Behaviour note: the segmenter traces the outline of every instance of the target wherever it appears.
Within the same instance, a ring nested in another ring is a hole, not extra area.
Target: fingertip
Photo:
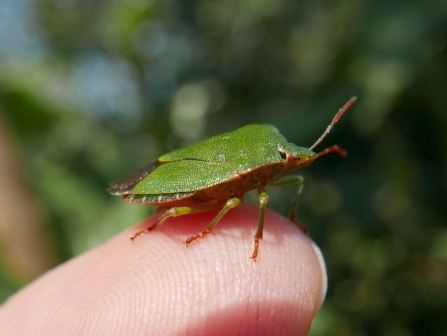
[[[323,254],[320,248],[314,243],[316,242],[311,241],[311,245],[317,257],[318,263],[320,267],[321,277],[321,289],[319,302],[317,310],[318,311],[321,307],[323,303],[326,296],[328,284],[328,282],[326,266]]]
[[[186,216],[174,219],[161,228],[157,237],[163,240],[167,239],[176,243],[169,248],[178,252],[173,263],[166,263],[165,267],[177,270],[185,267],[181,265],[189,265],[190,274],[194,274],[195,278],[187,275],[182,275],[183,283],[176,284],[180,288],[187,282],[193,287],[200,283],[210,282],[203,289],[209,299],[204,301],[199,297],[190,297],[190,301],[205,305],[207,311],[197,312],[201,316],[207,315],[207,320],[212,320],[211,312],[219,311],[218,306],[228,307],[221,316],[213,315],[217,319],[213,325],[217,328],[219,319],[229,319],[233,320],[229,334],[251,325],[260,325],[262,320],[264,324],[263,329],[266,333],[280,322],[284,332],[289,331],[300,335],[299,329],[307,332],[313,318],[323,302],[327,286],[326,271],[323,256],[317,246],[295,225],[283,217],[269,210],[265,214],[264,238],[259,243],[259,254],[255,262],[250,258],[253,252],[253,241],[260,209],[254,204],[244,204],[228,212],[219,223],[214,231],[204,239],[192,242],[188,250],[180,243],[200,231],[215,217],[216,211],[195,216]],[[243,300],[264,303],[252,306]],[[239,303],[232,306],[233,313],[229,313],[230,307],[235,300]],[[218,303],[214,302],[213,295],[219,296]],[[257,310],[256,318],[249,314]],[[156,239],[147,237],[147,243]],[[216,330],[207,329],[208,334]],[[222,327],[228,327],[225,322]]]
[[[26,331],[24,325],[16,324],[15,335],[32,330],[37,334],[58,334],[68,329],[91,334],[152,334],[175,335],[189,332],[196,335],[241,333],[248,334],[306,334],[324,296],[325,288],[325,271],[322,256],[307,236],[288,220],[271,211],[266,211],[264,237],[260,244],[260,250],[256,263],[249,259],[253,251],[253,238],[256,228],[259,210],[256,205],[244,204],[226,214],[213,232],[204,239],[192,242],[188,249],[183,243],[189,237],[204,229],[217,213],[212,212],[170,219],[156,230],[136,238],[133,243],[128,237],[135,232],[156,222],[158,216],[151,217],[136,227],[126,230],[103,245],[72,260],[46,275],[21,292],[8,303],[9,316],[28,320]],[[47,319],[44,324],[40,312],[44,311]],[[39,307],[34,306],[30,302],[39,302]]]

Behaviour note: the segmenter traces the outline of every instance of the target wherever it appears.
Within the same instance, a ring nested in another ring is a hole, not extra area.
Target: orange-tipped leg
[[[299,175],[292,175],[290,176],[286,176],[269,185],[276,186],[280,186],[292,184],[297,184],[298,188],[289,214],[289,220],[298,226],[304,233],[308,232],[307,228],[296,220],[296,212],[297,206],[303,190],[304,182],[304,178]]]
[[[252,256],[249,258],[252,259],[256,262],[256,259],[258,255],[259,243],[259,241],[263,238],[259,238],[255,237],[254,240],[254,248]]]
[[[254,248],[252,256],[249,258],[255,261],[258,254],[260,240],[262,240],[263,236],[264,219],[264,215],[265,211],[268,201],[268,196],[266,191],[264,187],[260,187],[258,190],[258,200],[260,205],[260,209],[258,223],[258,227],[256,233],[254,237]]]
[[[168,209],[158,220],[155,224],[150,227],[144,229],[137,232],[130,236],[130,238],[132,241],[137,237],[148,233],[154,230],[159,226],[167,219],[170,217],[175,217],[184,215],[197,213],[209,211],[221,206],[221,203],[214,204],[201,206],[189,207],[173,207]],[[158,208],[157,212],[160,210]]]
[[[184,242],[187,247],[188,247],[190,243],[196,240],[204,238],[207,235],[212,232],[212,231],[221,218],[231,209],[241,204],[243,200],[241,198],[233,197],[228,200],[213,220],[206,228],[206,229],[199,233],[189,238]]]
[[[133,242],[138,236],[146,234],[155,229],[154,227],[155,225],[152,226],[147,228],[139,231],[131,235],[130,238]]]
[[[184,242],[186,246],[187,247],[188,247],[190,243],[196,240],[204,238],[204,237],[210,233],[211,233],[211,229],[210,231],[208,228],[203,231],[189,238]]]

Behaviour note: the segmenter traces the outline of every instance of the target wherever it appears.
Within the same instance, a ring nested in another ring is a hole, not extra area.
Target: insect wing
[[[183,160],[179,161],[164,163],[140,181],[131,192],[133,194],[156,194],[160,195],[168,193],[176,193],[196,191],[227,181],[233,177],[238,176],[234,168],[230,163],[224,162],[212,162],[192,160]]]
[[[160,164],[157,160],[146,167],[125,178],[115,182],[111,184],[109,189],[106,191],[113,195],[122,195],[129,194],[132,190],[142,179],[148,175],[157,168]]]

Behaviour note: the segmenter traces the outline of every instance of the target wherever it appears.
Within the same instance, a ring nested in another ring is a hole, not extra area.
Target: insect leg
[[[205,230],[189,238],[184,242],[186,244],[187,248],[189,244],[195,240],[200,239],[201,239],[210,233],[211,233],[214,228],[220,219],[231,209],[236,207],[242,203],[242,198],[233,197],[226,201],[225,205],[224,206],[219,212],[209,225],[207,226]]]
[[[263,238],[264,216],[265,211],[268,201],[268,196],[266,191],[264,187],[260,187],[258,190],[258,199],[260,206],[260,210],[258,222],[258,225],[256,233],[254,237],[254,250],[252,255],[251,258],[255,261],[258,254],[259,245],[259,241]]]
[[[307,228],[301,224],[296,220],[296,211],[297,205],[301,196],[304,184],[304,179],[302,176],[298,175],[293,175],[291,176],[287,176],[282,178],[275,182],[270,184],[272,186],[281,186],[291,184],[297,184],[298,186],[297,193],[296,193],[293,201],[291,210],[289,214],[289,219],[299,227],[304,233],[308,232]]]
[[[155,224],[149,227],[135,233],[129,238],[133,241],[137,237],[143,234],[146,234],[160,226],[164,221],[170,217],[175,217],[190,214],[204,212],[212,210],[221,206],[223,203],[218,203],[214,204],[201,206],[189,207],[172,207],[167,210],[158,220]]]

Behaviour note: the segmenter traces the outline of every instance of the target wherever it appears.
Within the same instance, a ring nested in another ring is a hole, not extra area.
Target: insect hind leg
[[[154,230],[170,217],[174,217],[191,214],[210,211],[220,207],[223,203],[217,203],[215,204],[198,206],[194,206],[186,207],[188,206],[180,207],[174,207],[168,208],[155,224],[151,226],[137,232],[130,236],[130,238],[132,241],[137,237],[141,235],[146,234]]]
[[[195,235],[189,238],[184,242],[188,248],[190,243],[198,239],[202,239],[203,238],[210,233],[211,233],[214,228],[219,221],[229,210],[238,206],[243,202],[243,198],[233,197],[229,199],[228,199],[223,207],[216,216],[206,228],[206,229]]]

